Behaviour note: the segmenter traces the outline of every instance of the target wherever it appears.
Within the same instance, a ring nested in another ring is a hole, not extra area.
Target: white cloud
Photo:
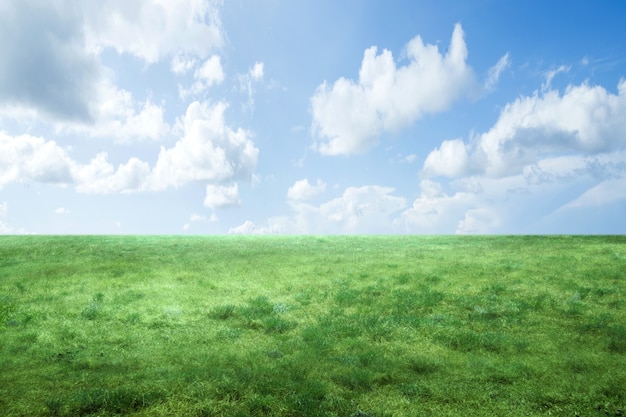
[[[10,136],[0,131],[0,189],[9,183],[21,181],[63,184],[73,183],[73,175],[74,163],[64,150],[53,141],[46,141],[42,138],[28,135],[22,135],[15,137]]]
[[[426,159],[423,174],[433,176],[437,175],[456,176],[475,174],[499,177],[522,173],[526,167],[544,159],[559,155],[576,154],[581,155],[608,154],[626,148],[626,89],[626,80],[618,84],[618,94],[612,94],[602,87],[585,84],[568,87],[563,94],[553,90],[520,98],[506,105],[494,126],[488,131],[480,135],[470,144],[466,144],[464,153],[460,142],[443,144],[441,148],[433,151]],[[444,144],[448,151],[444,158]]]
[[[246,110],[253,112],[254,110],[254,100],[255,90],[253,84],[262,81],[264,74],[264,66],[263,62],[256,62],[254,66],[250,68],[246,74],[239,75],[239,91],[247,94],[248,98],[246,102],[243,106]]]
[[[129,91],[118,88],[107,79],[102,78],[96,88],[95,99],[90,105],[90,112],[93,116],[95,123],[87,124],[58,124],[58,130],[68,130],[86,134],[96,137],[102,137],[111,138],[118,142],[127,142],[137,139],[147,139],[158,140],[166,136],[171,132],[171,128],[164,120],[164,110],[149,99],[142,103],[136,102]]]
[[[466,211],[463,219],[459,221],[456,231],[457,234],[484,234],[493,233],[500,225],[499,215],[496,211],[485,208],[478,208]]]
[[[183,99],[190,95],[193,96],[201,94],[207,90],[213,85],[223,83],[225,76],[221,63],[221,58],[217,55],[213,55],[204,62],[194,73],[194,77],[195,81],[189,89],[185,89],[179,86],[179,96]]]
[[[205,222],[209,219],[206,218],[206,216],[194,214],[193,213],[190,217],[190,221],[193,222]]]
[[[182,53],[204,58],[213,50],[222,46],[224,41],[217,1],[209,0],[137,0],[130,2],[123,0],[102,0],[104,1],[82,3],[85,22],[86,39],[89,49],[96,50],[106,47],[114,48],[119,53],[128,53],[138,57],[149,63],[154,63],[166,57]]]
[[[266,224],[261,226],[249,221],[230,229],[228,233],[237,234],[353,234],[389,233],[394,228],[393,221],[393,215],[407,206],[404,198],[392,195],[394,188],[373,185],[346,188],[341,196],[325,202],[317,206],[294,200],[289,200],[293,212],[291,216],[272,217],[267,220]]]
[[[412,164],[417,161],[417,157],[418,158],[416,154],[410,154],[406,155],[402,153],[399,153],[392,157],[389,158],[389,162],[393,164]]]
[[[558,223],[559,216],[574,213],[584,213],[583,209],[593,207],[597,214],[603,207],[613,204],[626,202],[626,150],[596,155],[563,155],[547,157],[525,166],[523,170],[510,175],[488,176],[483,173],[461,177],[444,187],[443,183],[427,179],[422,180],[420,184],[421,193],[410,208],[404,211],[395,221],[396,226],[410,233],[545,233],[546,229],[553,233],[570,233],[580,230],[579,225],[570,223]]]
[[[410,62],[406,66],[396,67],[391,51],[385,50],[379,55],[375,46],[365,51],[357,82],[342,77],[329,86],[326,82],[319,86],[311,100],[313,119],[313,129],[319,140],[314,146],[320,153],[328,155],[350,154],[364,151],[375,143],[379,134],[383,131],[395,130],[410,124],[426,113],[438,112],[447,108],[456,100],[476,87],[472,69],[466,63],[467,51],[462,28],[458,23],[454,29],[449,48],[444,56],[435,45],[425,45],[419,36],[410,41],[406,48],[406,55]]]
[[[60,215],[65,215],[70,213],[70,211],[63,207],[60,207],[54,210],[54,212],[55,214]]]
[[[218,55],[214,55],[206,60],[201,67],[196,70],[194,77],[198,80],[204,83],[206,89],[207,88],[214,84],[220,84],[224,79],[224,74],[223,69],[221,63],[221,59]]]
[[[551,89],[551,84],[554,77],[560,73],[570,72],[568,71],[572,68],[568,66],[560,65],[557,69],[553,70],[551,70],[545,73],[545,80],[541,87],[542,92],[543,91],[547,91]]]
[[[259,235],[280,234],[284,232],[279,225],[267,226],[258,226],[248,220],[242,224],[238,226],[229,229],[228,234],[245,235]]]
[[[461,140],[457,139],[455,140],[447,140],[443,141],[439,148],[431,152],[427,157],[424,163],[423,172],[426,176],[432,177],[442,175],[450,177],[455,177],[467,171],[468,159],[465,143]]]
[[[183,136],[171,149],[162,147],[153,170],[146,161],[132,157],[125,163],[115,167],[110,163],[106,152],[99,153],[86,164],[79,163],[55,142],[28,135],[12,136],[0,131],[0,189],[7,184],[20,181],[72,186],[80,193],[124,193],[163,189],[182,186],[191,182],[203,182],[209,184],[205,204],[210,207],[219,207],[238,204],[236,184],[226,187],[220,185],[226,182],[232,183],[239,180],[251,181],[257,160],[258,150],[249,138],[250,134],[242,129],[233,130],[225,124],[223,116],[226,105],[222,103],[211,106],[206,103],[194,102],[189,106],[185,117],[179,120],[179,128]]]
[[[246,220],[243,224],[229,229],[228,233],[231,234],[253,234],[256,229],[256,227],[254,223],[250,221]]]
[[[171,64],[170,68],[173,73],[178,75],[182,75],[188,72],[194,67],[196,63],[196,59],[193,58],[180,53],[172,58]]]
[[[315,185],[309,183],[308,179],[305,179],[294,182],[296,183],[288,189],[287,195],[290,200],[309,200],[315,198],[325,191],[326,187],[326,183],[318,179]]]
[[[56,132],[68,132],[96,137],[105,137],[123,141],[139,138],[161,139],[170,133],[170,128],[164,121],[164,109],[150,99],[135,101],[130,92],[115,86],[113,70],[105,67],[101,61],[103,48],[111,47],[122,53],[129,53],[151,63],[168,56],[173,56],[172,69],[183,73],[197,58],[202,59],[221,46],[223,39],[218,10],[219,4],[212,0],[138,0],[131,3],[120,0],[106,0],[99,2],[88,2],[23,0],[18,2],[0,2],[0,48],[3,52],[3,58],[0,62],[0,111],[5,118],[11,118],[25,125],[35,122],[52,123]],[[217,65],[199,68],[198,76],[203,84],[210,85],[223,79],[218,59]],[[206,63],[215,64],[215,59],[210,59]]]
[[[121,164],[115,169],[107,160],[107,155],[104,151],[92,159],[88,165],[83,165],[75,167],[75,176],[76,190],[83,193],[99,194],[122,193],[129,193],[147,190],[147,183],[150,176],[150,169],[149,164],[133,157],[129,159],[127,163]]]
[[[82,30],[83,22],[81,14],[74,2],[23,0],[23,1],[0,1],[0,48],[2,55],[0,62],[0,106],[5,114],[7,108],[12,112],[24,112],[55,119],[71,122],[89,122],[93,118],[89,111],[89,104],[94,91],[93,85],[100,78],[101,68],[96,55],[85,50]]]
[[[406,206],[406,199],[391,195],[393,188],[373,185],[360,187],[347,187],[342,196],[321,205],[318,210],[320,215],[332,223],[336,223],[343,230],[355,232],[365,232],[375,230],[384,230],[389,223],[389,216]]]
[[[198,181],[214,183],[228,182],[238,180],[251,180],[256,164],[259,151],[250,139],[250,133],[242,129],[233,130],[225,124],[224,115],[227,105],[222,102],[213,105],[203,102],[195,102],[190,104],[184,117],[177,121],[184,136],[171,148],[167,149],[162,147],[151,178],[151,188],[156,190],[171,187],[177,187],[190,182]]]
[[[493,91],[499,79],[501,74],[504,70],[510,66],[509,52],[502,56],[494,66],[489,69],[488,73],[488,77],[485,83],[485,89],[488,91]]]
[[[217,215],[213,212],[210,217],[207,217],[203,215],[193,214],[190,217],[190,221],[193,222],[216,222],[219,220]]]
[[[224,186],[209,184],[206,187],[206,194],[204,202],[204,206],[214,209],[234,206],[238,206],[242,203],[239,198],[238,185],[234,184],[230,186]]]
[[[259,81],[263,79],[264,73],[264,64],[261,62],[256,62],[254,66],[249,70],[249,74],[252,79],[256,81]]]
[[[400,217],[395,220],[396,225],[402,228],[405,232],[416,233],[453,233],[457,231],[460,219],[462,219],[467,211],[476,207],[476,198],[472,193],[464,192],[457,192],[452,195],[448,195],[443,189],[440,183],[429,180],[421,180],[420,185],[421,195],[414,201],[412,206],[403,212]]]
[[[34,122],[52,122],[56,131],[71,131],[92,136],[103,136],[123,140],[134,138],[160,139],[170,131],[163,119],[163,109],[148,100],[142,103],[136,103],[129,92],[116,87],[111,80],[111,71],[103,66],[97,51],[85,49],[84,26],[85,14],[78,4],[64,1],[48,2],[25,0],[18,2],[3,2],[0,6],[0,48],[3,52],[3,58],[0,62],[0,108],[4,116],[25,124]]]
[[[322,234],[331,234],[344,233],[348,234],[361,233],[388,233],[393,227],[393,214],[406,207],[406,202],[404,198],[392,195],[394,188],[374,185],[346,188],[341,196],[328,201],[316,206],[300,202],[290,201],[294,214],[291,218],[276,218],[269,224],[291,233]]]
[[[106,153],[100,153],[87,164],[80,164],[71,158],[65,150],[52,141],[47,141],[43,138],[24,135],[12,137],[0,131],[0,189],[9,183],[21,181],[47,183],[61,185],[74,185],[79,192],[92,193],[110,193],[138,191],[143,189],[149,173],[149,165],[132,157],[126,164],[122,164],[116,169],[108,162]]]

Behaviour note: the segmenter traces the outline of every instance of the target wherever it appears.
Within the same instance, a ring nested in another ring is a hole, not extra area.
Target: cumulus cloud
[[[293,233],[333,234],[342,233],[350,234],[361,233],[388,233],[392,227],[393,215],[407,206],[404,198],[393,195],[395,188],[375,185],[369,185],[358,187],[347,187],[340,196],[317,205],[313,205],[297,201],[290,202],[294,213],[290,218],[274,218],[270,224]]]
[[[0,49],[3,55],[0,61],[0,105],[21,108],[49,117],[70,121],[89,122],[92,118],[89,109],[90,98],[93,93],[94,82],[100,77],[100,65],[95,55],[85,51],[82,16],[75,2],[45,2],[34,0],[0,2]]]
[[[554,226],[554,220],[545,220],[555,213],[562,215],[574,209],[597,208],[625,200],[623,180],[626,176],[626,148],[619,118],[621,97],[607,94],[604,90],[582,85],[577,92],[570,89],[558,100],[549,101],[555,107],[549,108],[540,96],[520,100],[531,100],[533,110],[516,117],[512,117],[520,104],[510,105],[493,128],[485,134],[476,136],[474,142],[465,144],[458,140],[445,142],[428,156],[424,164],[423,175],[428,178],[439,175],[458,178],[451,184],[451,191],[446,193],[438,182],[425,179],[422,184],[422,194],[398,220],[409,232],[426,233],[449,233],[534,232]],[[584,114],[604,114],[601,122],[613,127],[608,137],[594,132],[593,124],[583,120],[594,120]],[[566,107],[578,114],[578,121],[571,124],[555,120],[553,113],[559,114],[559,106]],[[529,131],[519,126],[523,124],[541,126],[543,134],[536,133],[541,139],[532,140],[522,135]],[[502,153],[479,153],[496,137],[502,138],[501,147]],[[485,155],[501,155],[500,170],[489,169],[489,164],[494,158]],[[575,226],[563,224],[552,230],[561,232],[576,230]],[[572,100],[575,95],[587,99],[576,103]],[[577,130],[573,133],[563,132],[568,126]],[[529,157],[521,158],[524,153],[531,153]],[[515,147],[522,150],[511,153]],[[543,221],[544,225],[535,229]]]
[[[526,181],[523,174],[501,178],[467,177],[450,184],[446,184],[426,178],[419,183],[420,194],[409,208],[403,211],[394,221],[395,225],[405,233],[437,234],[476,234],[499,233],[537,233],[535,227],[541,219],[559,207],[564,196],[562,183],[531,184]],[[580,184],[573,182],[570,186],[578,187]]]
[[[129,159],[127,163],[121,164],[116,168],[107,161],[107,154],[104,152],[99,154],[86,165],[79,165],[74,168],[75,176],[76,190],[83,193],[97,194],[128,193],[147,190],[147,184],[150,174],[150,168],[149,164],[134,157]]]
[[[328,155],[351,154],[363,151],[372,146],[382,131],[394,130],[410,124],[426,113],[438,112],[447,108],[456,100],[476,87],[473,72],[466,62],[468,53],[461,25],[456,24],[449,47],[445,54],[441,53],[437,46],[424,43],[419,35],[406,45],[407,65],[398,67],[390,51],[385,49],[379,55],[376,46],[365,51],[357,81],[341,78],[330,85],[325,82],[319,86],[311,100],[313,119],[313,130],[318,138],[315,148],[321,153]]]
[[[309,183],[308,179],[305,179],[294,182],[296,183],[288,189],[287,195],[290,200],[309,200],[315,198],[325,191],[326,187],[326,183],[318,179],[315,185]]]
[[[131,2],[123,0],[102,0],[104,1],[82,3],[85,22],[86,38],[88,47],[93,50],[110,47],[122,54],[127,53],[138,57],[149,63],[154,63],[166,57],[181,53],[198,56],[204,58],[213,50],[223,45],[224,37],[219,16],[219,1],[207,0],[173,0],[169,1],[151,0],[138,0]]]
[[[238,190],[236,181],[251,181],[259,152],[249,137],[250,133],[239,128],[235,130],[226,125],[223,114],[226,108],[224,103],[211,104],[194,102],[188,108],[185,116],[178,121],[182,137],[170,148],[162,147],[153,168],[146,162],[134,157],[116,167],[110,163],[106,152],[99,153],[86,164],[79,163],[54,141],[28,135],[12,136],[0,131],[0,189],[7,184],[22,181],[74,186],[79,193],[124,193],[166,189],[172,187],[179,187],[192,182],[202,182],[208,184],[205,204],[209,207],[221,207],[238,204]],[[235,185],[224,186],[224,182]]]
[[[457,140],[445,142],[426,158],[423,173],[428,176],[442,175],[452,177],[472,174],[499,177],[518,174],[528,166],[546,158],[566,154],[592,155],[615,152],[626,148],[626,100],[626,81],[619,82],[617,94],[612,94],[603,87],[584,84],[568,87],[561,95],[556,89],[520,98],[506,105],[494,126],[486,132],[476,137],[472,143],[464,144]]]
[[[194,82],[189,89],[179,88],[179,94],[183,99],[188,96],[193,95],[198,95],[209,89],[213,85],[223,83],[225,76],[221,63],[221,58],[217,55],[213,55],[204,62],[194,73]]]
[[[452,195],[448,195],[439,182],[428,180],[422,180],[420,183],[420,196],[413,202],[412,206],[403,212],[395,221],[396,225],[402,228],[405,232],[414,233],[455,233],[458,227],[459,221],[469,209],[475,208],[475,197],[472,193],[464,192],[456,192]]]
[[[190,182],[199,181],[215,183],[238,180],[250,180],[256,165],[259,150],[255,146],[250,137],[250,133],[240,128],[235,130],[225,124],[224,115],[227,105],[222,102],[212,105],[208,103],[195,101],[188,106],[185,116],[177,121],[184,136],[171,148],[167,149],[162,147],[153,171],[151,189],[164,189],[170,187],[177,187]]]
[[[164,111],[163,107],[154,103],[149,98],[143,102],[136,102],[129,91],[117,87],[106,78],[102,78],[98,82],[94,92],[94,99],[90,106],[90,112],[93,116],[95,123],[87,124],[58,125],[58,130],[72,131],[96,137],[112,138],[117,142],[127,142],[137,139],[147,139],[158,140],[169,135],[171,128],[164,120]]]
[[[217,3],[211,0],[176,0],[168,2],[157,0],[138,0],[131,3],[118,0],[90,2],[24,0],[17,2],[0,2],[0,48],[3,52],[3,58],[0,62],[0,108],[3,116],[19,121],[30,120],[53,123],[56,131],[67,131],[98,137],[109,137],[121,141],[137,138],[159,139],[169,134],[169,126],[163,121],[163,108],[149,99],[137,102],[128,91],[115,87],[113,72],[101,63],[102,52],[109,47],[122,54],[132,54],[151,64],[169,56],[177,58],[175,70],[182,72],[197,58],[203,59],[224,43]],[[211,57],[198,71],[197,77],[202,86],[209,86],[223,79],[219,62]]]
[[[238,206],[242,203],[239,198],[238,187],[236,183],[230,186],[225,186],[210,184],[206,186],[206,194],[204,202],[204,206],[214,209],[234,206]]]
[[[220,84],[224,79],[224,74],[223,69],[221,63],[221,59],[218,55],[214,55],[206,60],[201,67],[197,69],[194,75],[196,79],[203,83],[205,87],[203,88],[207,88],[214,84]]]
[[[424,163],[423,169],[423,173],[427,176],[431,177],[436,176],[442,176],[455,177],[466,172],[468,164],[468,157],[465,144],[462,140],[457,139],[455,140],[447,140],[443,141],[439,148],[432,151],[427,157]]]
[[[53,141],[46,141],[42,138],[28,135],[21,135],[14,137],[0,131],[0,189],[10,183],[19,181],[64,184],[72,183],[75,164],[65,151]]]
[[[0,189],[11,182],[37,182],[68,186],[73,184],[79,192],[92,193],[109,193],[138,191],[143,189],[150,171],[148,164],[132,157],[126,164],[122,164],[116,169],[108,162],[106,153],[100,153],[87,164],[81,164],[77,162],[62,148],[55,141],[47,141],[43,138],[26,135],[21,135],[14,138],[0,131]]]

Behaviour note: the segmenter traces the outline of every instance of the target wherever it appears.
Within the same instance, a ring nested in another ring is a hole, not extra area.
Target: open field
[[[537,415],[622,416],[626,414],[626,236],[483,237],[174,237],[0,236],[0,416],[92,415],[181,416],[528,416]]]

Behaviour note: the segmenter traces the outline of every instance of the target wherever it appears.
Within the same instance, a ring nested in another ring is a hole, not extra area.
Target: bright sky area
[[[626,234],[626,2],[615,0],[496,1],[280,0],[22,0],[0,2],[0,234],[348,234],[409,233],[426,234],[505,233]]]

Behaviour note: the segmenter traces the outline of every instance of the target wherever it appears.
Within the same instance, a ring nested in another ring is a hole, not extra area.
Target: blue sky
[[[626,233],[626,4],[619,1],[417,1],[151,0],[121,1],[24,0],[0,3],[0,233],[81,234],[317,234],[424,233],[428,234],[553,233]]]

